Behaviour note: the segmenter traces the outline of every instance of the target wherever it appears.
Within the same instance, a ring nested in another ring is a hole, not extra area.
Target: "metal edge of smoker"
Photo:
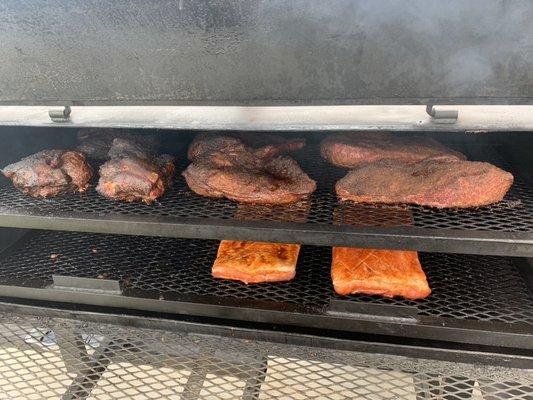
[[[294,326],[318,329],[332,329],[345,332],[378,334],[391,336],[500,347],[533,350],[533,342],[530,327],[522,325],[429,317],[422,317],[418,319],[383,317],[355,314],[306,312],[298,307],[284,310],[262,307],[237,307],[229,301],[225,302],[219,299],[202,301],[196,296],[187,296],[179,295],[169,296],[169,300],[151,297],[146,291],[136,291],[132,296],[64,290],[51,288],[25,287],[9,285],[0,285],[0,292],[4,297],[82,305],[124,309],[199,317],[208,317],[229,320]]]
[[[216,336],[230,337],[238,339],[269,342],[334,349],[344,351],[354,351],[447,361],[497,365],[507,367],[533,369],[533,356],[510,349],[506,351],[497,347],[470,347],[460,344],[447,346],[442,342],[410,340],[390,341],[376,340],[358,336],[348,338],[331,335],[331,331],[317,330],[292,330],[287,327],[283,327],[267,325],[247,324],[209,319],[194,320],[172,319],[158,315],[138,315],[110,312],[103,308],[67,309],[40,302],[39,304],[21,304],[3,298],[0,302],[0,312],[4,318],[15,322],[19,316],[32,316],[40,318],[60,318],[65,320],[72,319],[92,323],[100,323],[144,329],[150,329]]]
[[[482,105],[484,106],[450,105],[436,106],[439,111],[458,111],[457,121],[440,121],[426,113],[426,106],[406,105],[402,106],[388,105],[371,106],[343,105],[334,106],[322,105],[280,106],[209,106],[202,105],[188,106],[68,106],[69,114],[66,118],[52,118],[57,108],[49,106],[22,106],[0,106],[0,126],[84,127],[101,127],[194,130],[221,130],[294,131],[307,132],[343,130],[377,130],[475,132],[502,131],[533,131],[533,106],[522,105],[512,106]]]
[[[455,253],[525,257],[533,257],[533,239],[530,233],[512,232],[469,231],[449,229],[434,229],[411,227],[367,227],[337,226],[313,223],[311,227],[304,224],[285,222],[243,221],[128,215],[97,215],[86,213],[58,213],[42,215],[0,207],[0,226],[17,228],[57,230],[99,233],[136,235],[182,238],[244,240],[299,243],[303,244],[333,246],[352,246]]]

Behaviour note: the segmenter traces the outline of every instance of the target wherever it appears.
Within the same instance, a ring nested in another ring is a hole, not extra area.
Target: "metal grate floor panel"
[[[503,255],[533,255],[533,188],[524,179],[528,174],[527,168],[523,171],[512,168],[500,155],[498,145],[490,144],[485,145],[467,141],[453,144],[456,149],[465,152],[471,160],[489,161],[515,174],[515,183],[503,201],[495,205],[465,210],[442,210],[417,206],[398,206],[357,205],[338,201],[334,192],[334,183],[345,174],[345,170],[331,166],[320,158],[317,143],[312,143],[295,155],[302,167],[318,184],[318,188],[308,201],[288,206],[244,206],[230,200],[205,198],[190,191],[180,173],[189,165],[182,151],[179,155],[177,165],[178,173],[174,185],[157,204],[149,205],[111,201],[99,196],[93,188],[83,194],[69,195],[51,199],[34,199],[18,192],[3,178],[0,187],[0,225],[34,228],[101,231],[114,233],[137,234],[218,239],[221,233],[212,226],[221,222],[226,228],[226,236],[236,239],[245,239],[243,229],[249,221],[272,223],[261,232],[246,231],[249,239],[271,241],[286,241],[291,235],[295,224],[307,232],[300,237],[303,243],[322,246],[327,240],[344,241],[338,245],[362,245],[362,241],[372,247],[384,247],[383,239],[372,235],[355,236],[349,234],[354,232],[365,233],[365,228],[372,227],[391,235],[393,245],[422,250]],[[194,229],[187,231],[180,227],[160,229],[162,223],[195,224]],[[445,244],[436,249],[437,242],[425,238],[444,235]],[[27,220],[11,218],[12,213],[32,216]],[[389,228],[397,226],[405,226],[401,234]],[[521,241],[521,246],[512,247],[509,240]],[[270,230],[276,230],[268,237],[260,237]],[[330,236],[324,237],[324,228],[330,229]],[[120,225],[123,221],[133,221],[132,225]],[[463,238],[460,243],[447,239]],[[70,226],[64,218],[74,222]],[[109,224],[109,220],[121,223]],[[55,221],[49,217],[59,217]]]
[[[523,270],[516,264],[519,260],[505,257],[428,253],[420,253],[421,262],[433,292],[426,300],[414,301],[360,295],[343,297],[336,295],[332,288],[330,276],[331,249],[327,247],[303,246],[300,252],[295,279],[289,282],[250,285],[211,278],[211,267],[216,256],[218,241],[144,237],[137,236],[36,231],[0,255],[0,285],[46,288],[53,284],[52,275],[118,280],[124,288],[122,297],[161,300],[166,300],[177,303],[192,302],[201,306],[226,304],[232,309],[231,316],[246,319],[245,308],[286,312],[299,312],[318,317],[330,315],[336,309],[331,304],[339,301],[363,308],[357,312],[372,315],[393,306],[413,311],[413,317],[419,321],[430,318],[432,326],[440,327],[453,321],[462,329],[461,321],[484,323],[493,331],[522,333],[530,340],[533,335],[533,295],[527,285]],[[218,310],[203,311],[207,315],[218,316]],[[270,315],[265,317],[265,322],[275,322]],[[347,315],[347,319],[356,320],[358,315]],[[287,313],[284,319],[290,322],[291,318]]]
[[[533,377],[531,370],[463,362],[452,362],[364,352],[329,349],[224,337],[177,330],[171,332],[144,328],[128,328],[116,325],[54,318],[0,314],[0,394],[1,398],[100,399],[130,398],[135,399],[248,399],[349,399],[354,398],[377,399],[476,399],[481,400],[504,399],[530,399],[533,391]]]

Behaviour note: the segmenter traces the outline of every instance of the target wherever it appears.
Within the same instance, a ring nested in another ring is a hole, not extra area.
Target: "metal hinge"
[[[55,107],[50,109],[49,112],[49,116],[53,122],[68,122],[70,118],[71,111],[71,107],[69,106],[63,106],[61,107]]]
[[[58,289],[72,291],[120,295],[122,292],[120,282],[116,280],[104,279],[85,278],[59,275],[52,275],[53,283],[53,288]]]
[[[426,107],[426,111],[428,115],[430,115],[435,123],[444,124],[452,124],[457,122],[458,116],[458,110],[439,110],[435,109],[434,105],[428,104]]]

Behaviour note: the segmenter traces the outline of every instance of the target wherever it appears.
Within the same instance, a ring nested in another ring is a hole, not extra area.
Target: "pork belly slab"
[[[409,299],[421,299],[427,297],[431,292],[424,272],[419,261],[417,252],[411,251],[370,249],[339,247],[334,247],[331,268],[331,275],[334,289],[336,293],[342,295],[357,294],[380,295],[386,297],[400,296]]]
[[[216,278],[235,280],[241,281],[247,284],[255,283],[288,281],[294,278],[296,271],[296,265],[300,248],[299,244],[286,244],[244,241],[238,241],[224,240],[220,242],[216,259],[212,268],[212,276]]]

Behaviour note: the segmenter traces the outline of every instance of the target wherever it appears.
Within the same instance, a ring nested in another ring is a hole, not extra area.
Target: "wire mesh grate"
[[[136,296],[139,290],[161,299],[175,294],[239,300],[241,307],[252,301],[275,303],[291,303],[321,312],[334,299],[347,299],[354,302],[416,306],[420,315],[533,325],[533,298],[513,258],[452,254],[420,253],[420,260],[433,292],[426,300],[414,301],[359,295],[340,297],[333,292],[330,275],[331,251],[330,247],[303,246],[298,260],[296,277],[292,281],[269,284],[246,285],[239,282],[215,279],[211,275],[211,267],[216,257],[218,242],[209,240],[194,240],[133,236],[59,232],[55,231],[36,231],[0,256],[0,275],[4,284],[12,284],[43,287],[52,284],[52,274],[81,277],[116,279],[123,283],[126,295]]]
[[[113,201],[98,195],[93,187],[83,194],[68,195],[50,199],[35,199],[20,193],[3,177],[0,187],[0,207],[5,210],[13,209],[37,215],[69,215],[74,212],[89,213],[93,216],[114,215],[138,215],[183,218],[187,219],[198,218],[233,220],[238,225],[238,219],[272,221],[294,221],[294,206],[249,206],[246,212],[237,213],[237,203],[229,200],[208,198],[197,195],[189,189],[180,173],[187,167],[188,161],[184,159],[186,153],[182,151],[178,153],[177,169],[178,173],[173,186],[156,204],[148,205]],[[512,170],[498,152],[498,146],[493,144],[474,144],[466,142],[452,144],[456,149],[467,154],[469,159],[488,161],[514,173],[515,182],[503,201],[495,205],[473,209],[442,210],[417,206],[407,206],[399,207],[411,212],[413,216],[412,225],[421,228],[517,232],[533,232],[533,189],[522,179],[520,171]],[[390,217],[391,206],[356,206],[338,201],[334,192],[335,182],[346,174],[345,170],[332,166],[320,158],[317,142],[310,141],[307,147],[295,154],[302,167],[317,183],[317,191],[301,206],[306,218],[297,221],[308,225],[317,224],[332,224],[334,213],[349,213],[351,223],[369,226],[392,226],[398,222]],[[184,148],[183,143],[176,143],[168,148]],[[177,136],[187,138],[187,135]]]
[[[63,319],[2,314],[0,318],[0,394],[2,398],[49,399],[108,399],[112,398],[155,399],[339,399],[363,398],[368,399],[461,399],[470,398],[482,400],[503,399],[529,399],[533,390],[533,376],[529,370],[495,366],[410,358],[390,355],[299,346],[183,332],[178,328],[171,332]]]

